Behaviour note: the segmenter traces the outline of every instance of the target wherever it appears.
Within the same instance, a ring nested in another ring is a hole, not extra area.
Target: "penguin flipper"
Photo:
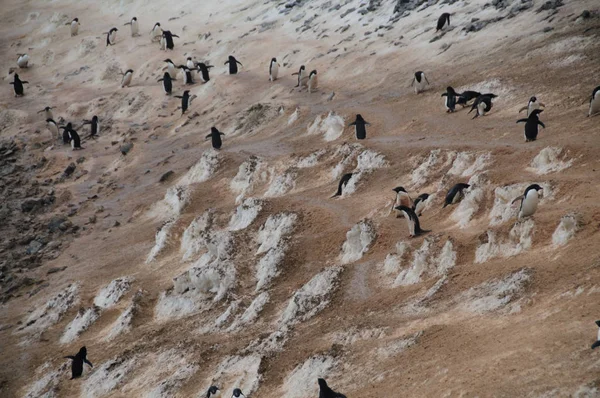
[[[538,120],[538,124],[541,125],[545,130],[545,126],[544,123]]]
[[[210,138],[212,136],[212,132],[211,134],[209,134],[204,138],[206,139]]]
[[[224,65],[227,65],[229,62],[229,60],[225,62]]]
[[[243,66],[243,64],[237,60],[236,59],[236,63],[241,64],[239,65]]]
[[[174,96],[174,98],[184,98],[181,96],[176,96],[178,95]]]
[[[595,322],[598,327],[600,327],[600,320],[598,320]]]
[[[75,360],[75,356],[66,356],[63,358],[68,359]]]
[[[448,94],[447,93],[443,93],[441,96],[441,97],[448,96]]]
[[[526,106],[522,107],[521,109],[519,109],[518,113],[522,113],[521,112],[528,109],[528,106]]]
[[[600,346],[600,341],[596,341],[596,342],[592,344],[591,349],[594,349]]]
[[[428,80],[424,74],[423,76],[425,79],[428,85],[430,85],[429,81]]]
[[[218,133],[221,135],[226,135],[224,133],[220,132]]]
[[[355,125],[356,125],[356,122],[353,122],[349,124],[348,127]]]
[[[514,199],[513,200],[511,203],[511,206],[518,201],[522,201],[525,197],[526,196],[522,195]]]
[[[84,362],[89,365],[89,366],[93,368],[93,366],[91,362],[89,360],[85,359]]]
[[[528,119],[520,119],[516,121],[516,123],[525,122],[527,122]]]

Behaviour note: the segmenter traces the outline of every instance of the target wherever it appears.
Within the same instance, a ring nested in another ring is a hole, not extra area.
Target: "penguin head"
[[[114,27],[110,29],[109,33],[111,33],[119,30],[115,27]]]
[[[416,78],[420,78],[422,76],[423,72],[421,71],[417,71],[416,73],[415,71],[415,76]]]
[[[163,79],[168,80],[166,79],[170,80],[171,78],[169,73],[167,72],[165,72],[163,76]]]
[[[92,118],[93,123],[94,122],[97,122],[98,120],[98,116],[94,115]]]
[[[537,100],[538,99],[534,96],[532,96],[529,101],[530,102],[536,102]]]
[[[50,119],[46,119],[46,122],[49,123],[54,123],[55,125],[55,121],[54,120],[49,118]]]
[[[306,65],[301,65],[300,70],[303,71],[306,69],[305,66]]]
[[[356,120],[359,121],[364,121],[363,116],[362,118],[361,114],[357,114],[356,116]]]
[[[128,69],[125,73],[125,74],[129,73],[133,73],[133,70],[132,69]]]
[[[240,388],[235,388],[233,391],[233,396],[237,398],[241,396],[245,396],[242,392]]]
[[[78,353],[78,355],[85,358],[87,354],[87,350],[85,346],[81,347]],[[70,126],[70,123],[69,124]]]
[[[154,27],[158,27],[156,26],[160,27],[162,25],[158,22],[156,23],[155,23]]]
[[[455,91],[452,87],[448,86],[447,88],[447,92],[451,94],[454,94],[455,92]]]
[[[79,22],[79,20],[77,17],[72,20],[75,22]]]
[[[217,128],[213,126],[212,128],[211,126],[211,133],[213,133],[218,134],[219,132]]]
[[[228,57],[229,61],[234,62],[236,61],[234,60],[236,60],[234,56],[231,55]]]
[[[189,61],[192,60],[192,57],[187,57],[188,62]]]
[[[537,194],[543,193],[543,188],[539,185],[537,184],[533,184],[529,186],[528,186],[525,191],[525,195],[526,197],[529,192],[529,191],[534,190],[539,193]],[[542,192],[540,192],[541,190]]]
[[[317,75],[317,71],[316,70],[312,70],[309,75],[309,79],[310,78]]]
[[[404,187],[400,186],[393,189],[393,191],[397,192],[395,193],[403,192],[407,193],[407,192]]]
[[[44,109],[44,111],[48,111],[54,108],[51,108],[53,107],[48,106],[47,105]]]
[[[173,61],[169,58],[168,58],[163,61],[169,63],[173,64]]]
[[[326,380],[322,378],[318,378],[318,383],[321,389],[322,388],[327,388],[328,386]]]
[[[19,76],[16,72],[14,75],[15,80],[18,80],[19,78]]]
[[[133,21],[137,21],[137,17],[133,17],[132,20]]]
[[[185,90],[183,94],[185,95],[183,96],[188,96],[190,92],[190,90]]]
[[[274,56],[271,60],[271,63],[276,63],[277,61],[275,57]]]

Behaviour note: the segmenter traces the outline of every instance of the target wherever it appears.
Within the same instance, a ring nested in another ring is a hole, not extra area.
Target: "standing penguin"
[[[175,96],[175,98],[181,98],[182,100],[181,107],[182,111],[182,115],[185,113],[191,103],[197,96],[195,95],[191,96],[189,95],[190,91],[190,90],[185,90],[182,96]]]
[[[46,119],[46,126],[51,133],[53,139],[60,139],[60,135],[58,126],[55,121],[51,118]]]
[[[308,86],[308,92],[311,93],[317,89],[318,83],[317,71],[315,70],[314,70],[310,72],[308,79],[307,88]]]
[[[341,196],[343,192],[343,188],[345,188],[349,181],[352,177],[354,173],[347,173],[342,176],[342,177],[339,182],[337,191],[336,192],[331,198],[338,197],[336,196]]]
[[[407,221],[409,232],[409,237],[415,237],[419,235],[423,234],[430,231],[421,229],[420,224],[418,217],[412,208],[405,206],[398,206],[394,208],[401,212],[404,216]]]
[[[448,13],[442,13],[438,19],[436,27],[436,32],[443,29],[445,24],[447,23],[448,27],[450,24],[450,14]]]
[[[29,56],[26,54],[16,54],[18,55],[17,64],[19,68],[23,69],[28,67]]]
[[[160,82],[161,80],[163,83],[163,87],[166,94],[167,95],[171,95],[172,91],[172,80],[174,80],[170,75],[168,72],[164,72],[163,78],[157,80]]]
[[[474,119],[479,116],[483,116],[490,111],[493,105],[492,99],[498,97],[494,94],[484,94],[477,97],[473,104],[471,109],[469,113],[474,110],[476,110],[476,113],[472,119]]]
[[[83,149],[80,144],[81,144],[80,136],[78,134],[73,128],[72,123],[68,122],[67,126],[61,128],[64,130],[63,137],[63,142],[68,143],[70,142],[73,150],[78,150]]]
[[[215,395],[218,393],[219,389],[218,387],[213,385],[214,386],[209,387],[206,394],[206,398],[211,398],[211,395]]]
[[[85,346],[80,348],[79,352],[73,356],[67,356],[63,358],[72,360],[71,370],[72,374],[71,380],[78,378],[82,375],[83,371],[83,364],[85,363],[92,367],[93,367],[92,363],[87,359],[87,350]]]
[[[589,117],[596,114],[600,112],[600,85],[593,90],[592,95],[590,101],[590,106],[588,116]]]
[[[520,114],[523,110],[527,110],[527,116],[528,116],[534,111],[532,110],[540,109],[540,106],[545,108],[545,105],[539,101],[537,99],[534,95],[529,100],[527,106],[522,107],[519,111]]]
[[[78,18],[74,18],[71,22],[66,24],[66,25],[70,25],[70,30],[71,36],[75,36],[78,34],[78,30],[80,25],[79,20]]]
[[[24,89],[23,84],[27,84],[30,82],[26,81],[21,81],[18,74],[15,73],[14,77],[14,81],[8,84],[12,84],[15,93],[15,97],[22,96],[24,95]]]
[[[272,59],[269,66],[269,77],[271,82],[275,81],[277,79],[280,65],[279,64],[276,59],[277,58],[272,58]]]
[[[153,41],[153,42],[161,40],[163,31],[162,30],[161,25],[158,21],[154,26],[150,33],[151,37],[151,41]]]
[[[448,86],[447,88],[447,92],[442,94],[441,97],[446,97],[445,102],[445,106],[447,110],[446,112],[448,113],[455,112],[455,108],[456,102],[457,93],[455,91],[452,87]]]
[[[291,74],[294,75],[298,75],[298,81],[296,86],[294,87],[300,87],[304,80],[306,76],[306,70],[305,65],[301,65],[299,69],[299,72]]]
[[[230,55],[224,65],[229,64],[229,74],[234,75],[232,74],[237,74],[238,70],[237,65],[239,62],[240,66],[243,66],[242,63],[237,60],[234,56]]]
[[[400,186],[393,189],[393,190],[396,194],[395,198],[394,203],[391,208],[396,208],[397,206],[401,206],[412,207],[413,205],[412,199],[410,197],[404,187]],[[400,214],[397,214],[397,217],[400,217]]]
[[[178,68],[182,70],[183,74],[183,84],[190,85],[194,84],[192,73],[193,72],[184,65],[179,65]]]
[[[525,131],[524,135],[525,137],[525,141],[528,142],[534,141],[537,139],[538,131],[538,125],[540,125],[545,129],[544,123],[539,120],[539,114],[544,111],[540,109],[537,109],[532,111],[532,112],[527,119],[520,119],[515,123],[525,122]]]
[[[222,145],[222,141],[220,136],[225,134],[220,132],[215,126],[211,127],[211,133],[209,134],[205,137],[206,139],[211,138],[212,146],[215,149],[220,149]]]
[[[96,115],[94,115],[91,120],[84,120],[83,123],[84,125],[89,124],[91,128],[89,137],[91,138],[96,137],[100,130],[99,119]]]
[[[170,58],[168,58],[163,61],[167,63],[167,65],[163,70],[166,68],[168,73],[172,79],[175,79],[177,74],[177,68],[173,62]]]
[[[430,85],[423,71],[419,71],[415,72],[414,77],[412,81],[411,86],[414,86],[415,92],[417,94],[424,91],[426,86],[426,85]]]
[[[360,114],[356,114],[356,120],[349,125],[350,126],[354,125],[355,127],[355,133],[357,140],[361,140],[366,138],[366,125],[370,125],[370,123],[366,122]]]
[[[469,101],[478,97],[481,96],[481,93],[475,91],[471,91],[467,90],[459,94],[456,102],[457,106],[458,104],[462,105],[463,108],[467,105]]]
[[[49,106],[46,106],[45,108],[37,112],[38,114],[44,112],[44,119],[54,119],[52,110],[53,108]]]
[[[415,212],[418,216],[421,216],[423,211],[425,208],[430,195],[426,193],[423,193],[416,198],[412,207]]]
[[[594,349],[600,346],[600,320],[598,320],[595,322],[598,327],[599,327],[596,339],[596,341],[592,344],[591,349]]]
[[[197,70],[199,70],[200,79],[205,83],[209,81],[210,79],[209,73],[209,69],[213,67],[212,65],[207,65],[204,63],[197,63],[196,66]]]
[[[520,207],[518,215],[518,219],[531,216],[536,212],[540,196],[543,194],[543,188],[537,184],[532,184],[525,189],[524,195],[518,197],[513,200],[512,203],[513,204],[518,201],[521,201]]]
[[[133,72],[135,72],[131,69],[129,69],[124,73],[122,73],[123,76],[121,84],[121,88],[127,87],[130,85],[132,78]]]
[[[470,187],[470,185],[465,183],[458,183],[451,188],[446,195],[444,204],[443,209],[448,205],[457,204],[464,196],[464,190]]]
[[[124,24],[124,26],[130,25],[131,32],[131,36],[134,37],[139,36],[139,27],[138,22],[136,17],[133,17],[130,22]]]
[[[195,69],[195,64],[191,57],[187,57],[186,61],[186,65],[188,69],[193,70]]]
[[[327,384],[326,380],[322,378],[318,378],[319,390],[319,398],[346,398],[346,396],[340,393],[333,391]]]
[[[165,48],[171,50],[175,49],[174,48],[174,43],[173,38],[175,37],[179,38],[179,36],[167,30],[163,30],[162,33],[162,37],[164,41],[164,45],[162,45],[162,49],[165,50]]]
[[[106,46],[113,45],[114,45],[116,39],[116,35],[118,30],[116,27],[112,27],[107,33]]]

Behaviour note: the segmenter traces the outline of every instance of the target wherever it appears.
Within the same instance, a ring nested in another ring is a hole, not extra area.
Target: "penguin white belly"
[[[51,123],[47,123],[47,127],[48,129],[51,133],[54,138],[55,135],[60,138],[58,128],[55,124]]]
[[[519,218],[528,217],[532,215],[536,212],[539,200],[538,194],[536,190],[531,190],[528,194],[523,200],[520,212],[519,214]]]
[[[304,75],[301,75],[300,82],[300,87],[307,87],[308,85],[308,76]]]
[[[176,77],[176,71],[174,65],[170,64],[168,64],[167,69],[167,71],[172,79],[175,79]]]
[[[418,215],[420,215],[423,211],[425,208],[425,201],[421,200],[420,200],[415,207],[415,213]]]
[[[479,116],[484,116],[486,112],[486,104],[483,102],[482,102],[478,104],[477,111]]]
[[[71,24],[70,30],[71,32],[71,36],[74,36],[78,34],[78,31],[79,23],[75,21],[74,20]]]
[[[194,69],[195,66],[192,60],[187,60],[186,65],[188,69]]]
[[[527,116],[528,116],[535,110],[540,109],[540,106],[538,102],[537,101],[535,102],[531,102],[528,107],[528,111]]]
[[[600,92],[597,92],[590,104],[590,108],[588,116],[591,116],[595,114],[600,112]]]
[[[423,91],[424,91],[425,87],[425,81],[423,77],[421,81],[422,82],[419,82],[415,80],[415,93],[418,94]]]
[[[271,77],[270,75],[271,81],[272,81],[276,80],[278,76],[278,67],[277,63],[274,63],[271,68]]]
[[[123,78],[123,79],[121,87],[125,87],[130,85],[132,79],[132,75],[131,73],[127,73]]]
[[[457,203],[461,200],[464,195],[463,191],[462,190],[458,192],[454,195],[454,196],[452,200],[452,204],[456,204]]]
[[[157,41],[161,39],[162,37],[162,29],[159,27],[155,27],[157,28],[154,28],[151,35],[151,39],[154,41]]]
[[[111,44],[114,44],[116,39],[116,35],[117,33],[118,32],[114,31],[109,34],[109,40]]]
[[[17,65],[21,68],[27,68],[28,66],[29,57],[27,54],[23,54],[25,55],[20,56],[17,61]]]
[[[308,85],[308,89],[309,93],[310,93],[316,89],[318,85],[318,79],[316,75],[313,75],[313,77],[309,79]]]
[[[166,39],[165,37],[161,37],[160,42],[160,49],[162,50],[166,50]]]
[[[54,119],[53,114],[51,110],[47,110],[46,112],[45,110],[45,118],[48,119]]]
[[[139,30],[139,26],[137,21],[132,21],[131,26],[131,33],[132,37],[136,36],[138,34]]]

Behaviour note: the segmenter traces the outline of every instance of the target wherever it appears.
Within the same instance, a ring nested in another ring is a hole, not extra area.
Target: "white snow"
[[[358,155],[357,160],[357,165],[353,172],[352,176],[346,185],[343,190],[342,197],[345,197],[355,192],[358,182],[366,175],[377,169],[382,168],[387,166],[387,162],[382,154],[371,150],[365,150]]]
[[[102,397],[107,395],[118,387],[124,379],[134,368],[136,356],[128,358],[125,356],[123,357],[116,357],[103,363],[103,364],[93,370],[89,377],[87,377],[83,383],[81,390],[81,397],[90,398]]]
[[[346,264],[354,262],[360,259],[366,251],[368,251],[370,245],[376,237],[376,232],[372,222],[367,219],[361,221],[352,227],[351,230],[346,233],[346,240],[342,246],[340,256],[340,261],[342,264]]]
[[[197,311],[198,307],[195,298],[179,295],[173,295],[162,292],[159,297],[158,301],[155,308],[155,317],[159,320],[175,319],[183,317]]]
[[[52,366],[51,362],[47,362],[37,368],[35,372],[35,377],[39,377],[34,382],[30,384],[27,391],[24,396],[26,398],[40,398],[38,397],[51,398],[57,396],[58,391],[57,387],[64,374],[70,367],[70,360],[66,360],[59,368],[53,370],[49,370]]]
[[[481,284],[470,289],[461,295],[458,300],[463,310],[479,314],[497,310],[505,306],[522,294],[531,277],[530,272],[526,269],[522,269],[501,279],[495,279]]]
[[[116,304],[125,293],[130,289],[133,278],[129,277],[122,277],[116,279],[112,281],[105,287],[99,291],[97,295],[94,299],[94,305],[103,309],[109,308]]]
[[[155,244],[152,248],[146,259],[146,265],[154,261],[157,255],[159,255],[164,248],[167,243],[170,233],[170,231],[176,221],[171,220],[162,225],[162,226],[157,232],[155,238]]]
[[[519,202],[516,202],[513,206],[512,201],[523,194],[526,188],[532,184],[528,183],[518,183],[495,188],[494,193],[494,203],[489,215],[491,226],[499,225],[511,219],[517,217],[519,206]],[[553,190],[549,183],[538,183],[543,189],[543,196],[540,200],[540,205],[553,196]]]
[[[175,396],[180,387],[198,371],[199,367],[195,365],[185,363],[179,367],[169,376],[153,389],[144,395],[147,398],[166,398]]]
[[[256,292],[268,286],[273,279],[280,274],[279,266],[283,261],[287,247],[285,244],[281,244],[276,247],[271,249],[261,258],[256,266],[256,277],[257,281]]]
[[[470,186],[465,192],[464,198],[459,203],[451,215],[451,217],[461,229],[468,227],[473,217],[479,209],[479,203],[484,199],[484,189],[487,184],[485,176],[481,174],[477,174],[472,176],[468,183]]]
[[[566,160],[566,154],[564,154],[562,148],[554,147],[546,147],[540,151],[531,162],[530,167],[534,172],[540,175],[556,172],[569,168],[573,163],[573,159]]]
[[[231,356],[227,357],[220,363],[212,380],[211,384],[222,386],[230,386],[230,390],[236,387],[240,388],[245,395],[252,396],[252,393],[258,389],[262,377],[259,372],[262,357],[258,355],[248,355],[246,356]],[[206,390],[200,391],[200,396],[206,395]]]
[[[220,162],[220,156],[218,151],[211,148],[205,151],[201,156],[199,161],[193,166],[189,170],[179,181],[179,185],[187,186],[187,185],[199,183],[206,181],[214,174],[218,167]]]
[[[240,317],[234,321],[227,331],[233,331],[237,330],[246,325],[254,323],[259,316],[261,311],[264,307],[269,301],[270,297],[267,292],[263,292],[256,297]]]
[[[337,361],[330,356],[316,355],[306,360],[303,364],[296,366],[286,378],[282,387],[280,395],[287,398],[304,398],[308,396],[317,396],[319,393],[319,387],[317,381],[318,378],[326,378],[333,370],[337,366]]]
[[[295,165],[298,169],[311,168],[317,165],[321,157],[325,155],[326,151],[325,149],[320,149],[304,157],[299,158],[296,162]]]
[[[422,277],[426,274],[437,277],[446,275],[456,264],[457,255],[452,242],[447,240],[436,257],[435,252],[434,238],[428,237],[423,242],[420,248],[413,253],[413,260],[410,266],[400,272],[394,282],[394,286],[406,286],[422,282]]]
[[[298,322],[305,321],[311,318],[326,307],[329,303],[329,296],[337,286],[338,278],[342,268],[338,266],[332,266],[317,274],[309,281],[297,291],[294,294],[290,299],[287,306],[281,315],[279,321],[280,326],[292,325]]]
[[[344,118],[340,116],[335,114],[332,110],[324,119],[322,116],[318,115],[311,125],[308,126],[308,134],[322,134],[325,141],[333,141],[339,138],[343,133],[345,126]]]
[[[131,324],[134,317],[138,310],[138,301],[142,296],[142,292],[140,289],[134,296],[131,302],[123,311],[117,320],[111,325],[110,329],[106,335],[103,340],[106,341],[110,341],[122,334],[127,333],[131,331]]]
[[[168,188],[165,194],[164,199],[156,203],[149,212],[152,217],[154,217],[169,221],[178,218],[182,211],[190,200],[190,190],[188,186],[180,185]]]
[[[256,239],[259,246],[256,255],[269,251],[268,250],[278,247],[283,241],[284,237],[292,232],[294,225],[298,218],[296,214],[292,213],[279,213],[275,215],[270,215],[263,226],[261,226]]]
[[[284,195],[290,191],[295,187],[295,181],[297,174],[293,168],[287,170],[279,175],[274,175],[272,172],[272,177],[267,190],[264,195],[265,198],[279,197]]]
[[[363,148],[360,144],[352,143],[354,144],[345,143],[337,147],[332,157],[335,158],[341,158],[336,165],[332,168],[331,173],[331,179],[336,180],[340,178],[343,174],[347,172],[347,169],[352,163],[358,155],[358,154]]]
[[[396,275],[400,271],[402,262],[405,255],[410,246],[405,242],[401,241],[396,243],[395,249],[396,249],[395,253],[391,253],[387,255],[384,261],[383,266],[383,270],[384,274],[389,275]]]
[[[230,189],[237,194],[236,203],[240,203],[243,198],[247,195],[250,195],[258,184],[266,181],[268,177],[268,171],[267,166],[263,159],[253,155],[240,165],[237,173],[230,183]]]
[[[195,255],[199,253],[202,249],[206,247],[206,243],[212,227],[214,219],[214,213],[211,209],[207,211],[193,220],[183,233],[180,245],[180,251],[183,255],[182,260],[186,261],[190,259]]]
[[[76,317],[69,323],[60,339],[60,344],[66,344],[71,342],[75,340],[97,320],[100,315],[101,309],[95,306],[90,308],[84,309],[80,309]]]
[[[448,172],[450,174],[463,177],[470,177],[482,171],[491,164],[491,154],[488,152],[480,154],[469,152],[458,152]]]
[[[531,247],[533,231],[535,225],[533,220],[529,219],[525,221],[515,223],[509,234],[508,239],[502,240],[498,239],[495,231],[487,230],[487,242],[483,243],[476,249],[475,258],[475,263],[482,263],[497,257],[509,257],[517,255]]]
[[[294,112],[289,116],[287,124],[288,124],[288,126],[293,124],[298,118],[299,114],[299,108],[296,108]]]
[[[425,159],[420,159],[416,161],[418,165],[411,174],[411,180],[414,188],[418,188],[427,184],[429,176],[435,171],[434,168],[440,163],[442,155],[442,150],[436,149],[430,152],[429,156]]]
[[[258,199],[254,198],[247,198],[237,207],[235,212],[230,219],[228,227],[229,231],[239,231],[244,229],[251,225],[258,215],[262,208],[262,201]]]
[[[570,239],[574,237],[578,229],[578,221],[575,215],[569,214],[562,217],[559,224],[554,232],[552,236],[552,241],[554,246],[563,246],[567,244]]]
[[[416,345],[423,332],[419,331],[412,335],[399,339],[386,342],[384,345],[377,348],[377,356],[381,359],[387,359],[391,357],[395,356],[401,353],[412,346]]]
[[[77,284],[71,284],[50,299],[43,305],[40,304],[36,305],[35,309],[24,321],[25,326],[21,330],[32,333],[40,333],[46,330],[51,326],[57,323],[68,310],[77,302],[79,287]]]

